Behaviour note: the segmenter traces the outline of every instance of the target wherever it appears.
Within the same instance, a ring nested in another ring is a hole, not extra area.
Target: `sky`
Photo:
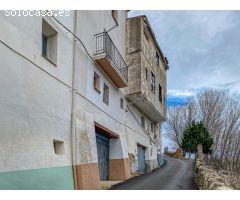
[[[170,68],[168,72],[168,99],[171,106],[171,101],[176,101],[178,96],[181,100],[185,101],[184,97],[188,97],[206,88],[212,88],[225,90],[233,99],[240,100],[240,11],[131,11],[128,16],[146,15],[149,20],[157,39],[164,54],[168,59]]]
[[[167,87],[168,93],[167,102],[169,107],[174,104],[186,105],[190,97],[207,88],[212,88],[225,91],[235,100],[240,101],[240,11],[130,11],[128,16],[146,15],[151,25],[161,49],[163,53],[167,58],[169,63],[170,68],[168,72]],[[165,138],[163,143],[168,144]]]

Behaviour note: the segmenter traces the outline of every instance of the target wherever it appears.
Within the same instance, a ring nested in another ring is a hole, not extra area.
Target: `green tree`
[[[184,129],[184,130],[182,142],[181,147],[185,151],[193,153],[196,152],[198,144],[202,144],[203,148],[203,153],[206,154],[210,154],[212,151],[211,146],[212,148],[213,143],[213,139],[206,128],[202,122],[198,122],[192,121],[193,122]]]

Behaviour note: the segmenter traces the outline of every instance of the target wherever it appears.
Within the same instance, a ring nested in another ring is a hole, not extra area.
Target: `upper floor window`
[[[100,76],[95,72],[94,71],[93,85],[94,89],[99,93],[100,93]]]
[[[154,124],[155,123],[151,122],[151,132],[154,133]]]
[[[104,82],[103,96],[103,102],[108,105],[109,105],[109,88]]]
[[[116,10],[112,10],[111,12],[112,16],[114,19],[117,24],[118,22],[118,11]]]
[[[120,108],[123,109],[124,107],[124,102],[123,98],[120,98]]]
[[[162,104],[162,99],[163,101],[162,96],[162,87],[159,83],[159,100]]]
[[[156,80],[155,76],[151,71],[151,90],[154,94],[156,90]]]
[[[58,34],[56,30],[45,20],[43,18],[42,23],[42,56],[49,60],[49,61],[55,65],[57,64],[57,46]]]
[[[141,116],[141,125],[145,130],[145,120],[144,116]]]
[[[148,71],[146,67],[145,69],[145,78],[147,81],[148,77]]]
[[[156,54],[156,63],[159,67],[160,61],[160,57],[157,51]]]

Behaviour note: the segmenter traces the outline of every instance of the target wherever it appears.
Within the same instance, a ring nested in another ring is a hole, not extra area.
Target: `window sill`
[[[44,55],[42,54],[41,56],[44,58],[49,62],[56,67],[57,67],[57,64],[56,64]]]

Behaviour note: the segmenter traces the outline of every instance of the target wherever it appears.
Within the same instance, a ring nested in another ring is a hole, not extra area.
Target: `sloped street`
[[[137,177],[135,177],[127,181],[114,186],[110,189],[117,190],[195,190],[196,186],[194,180],[194,161],[192,160],[181,160],[168,157],[164,157],[165,161],[166,161],[165,165],[151,173],[147,174]]]

